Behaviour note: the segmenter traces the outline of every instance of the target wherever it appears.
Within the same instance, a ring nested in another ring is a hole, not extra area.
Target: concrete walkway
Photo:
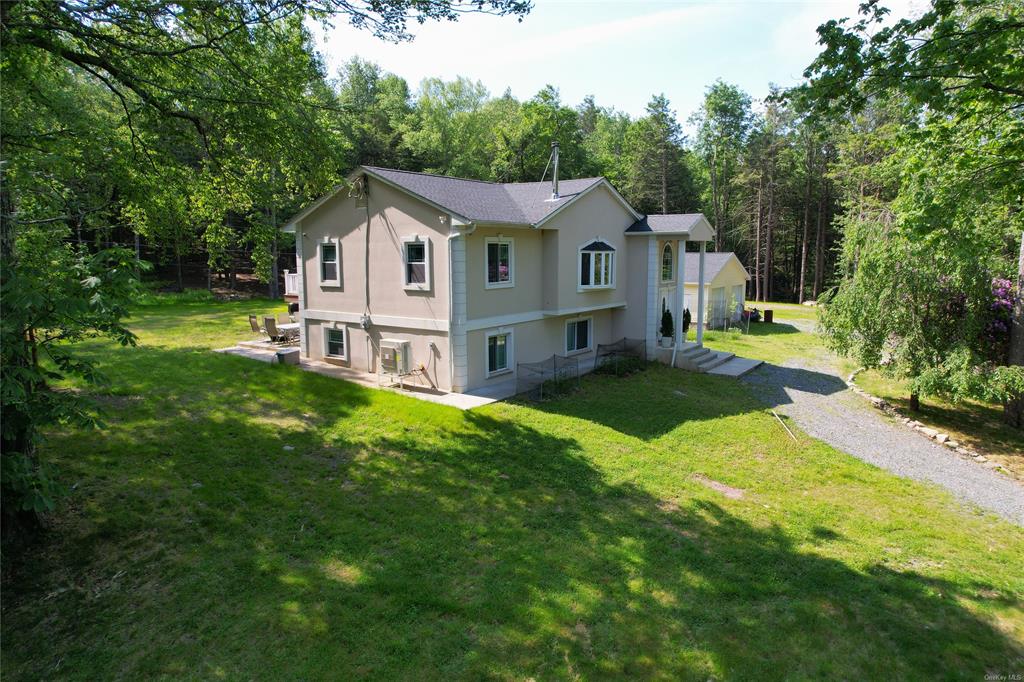
[[[760,399],[790,417],[807,433],[853,456],[904,477],[940,485],[962,501],[992,512],[1014,523],[1024,526],[1024,486],[976,462],[962,458],[952,451],[896,423],[848,389],[830,362],[816,362],[803,359],[791,361],[784,366],[766,365],[744,378],[753,388]]]
[[[405,387],[381,385],[376,374],[372,374],[316,360],[300,359],[298,369],[352,382],[370,388],[391,391],[411,398],[449,406],[465,410],[486,405],[514,395],[515,386],[513,381],[510,389],[503,391],[504,385],[500,385],[487,392],[468,393],[462,394],[442,391],[425,386],[418,386],[411,380]],[[277,348],[269,348],[255,347],[255,343],[218,349],[213,352],[235,355],[267,363],[276,363]]]

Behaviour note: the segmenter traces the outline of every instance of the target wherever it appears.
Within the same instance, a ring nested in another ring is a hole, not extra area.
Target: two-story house
[[[408,340],[412,364],[427,383],[440,390],[463,392],[511,379],[519,362],[533,362],[559,354],[592,357],[597,344],[628,337],[646,339],[650,356],[655,354],[662,308],[671,307],[678,325],[682,319],[685,241],[699,241],[701,253],[714,232],[702,214],[644,216],[633,209],[605,178],[589,178],[539,183],[494,183],[364,166],[351,173],[349,182],[307,207],[286,224],[285,231],[295,231],[298,271],[293,283],[301,308],[301,354],[373,374],[380,368],[383,341],[397,339]],[[702,320],[704,301],[701,295],[694,321]]]

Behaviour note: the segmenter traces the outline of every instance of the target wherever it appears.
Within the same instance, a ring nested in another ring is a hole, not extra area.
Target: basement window
[[[512,336],[511,331],[496,331],[486,334],[486,365],[488,377],[512,371]]]
[[[568,320],[566,324],[566,353],[571,354],[590,350],[591,346],[591,330],[592,318],[588,317]]]
[[[347,360],[347,329],[343,327],[339,328],[328,326],[323,327],[324,341],[324,357],[329,358]]]

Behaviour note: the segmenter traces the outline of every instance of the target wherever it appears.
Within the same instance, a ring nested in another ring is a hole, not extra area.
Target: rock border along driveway
[[[1024,486],[907,428],[876,410],[847,387],[846,383],[831,367],[803,360],[793,360],[782,366],[766,364],[742,378],[761,399],[790,417],[807,433],[853,456],[902,476],[939,485],[953,493],[959,499],[993,513],[1024,527]]]

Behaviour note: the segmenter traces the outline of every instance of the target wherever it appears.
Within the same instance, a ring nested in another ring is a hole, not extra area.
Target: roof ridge
[[[391,168],[374,166],[365,164],[362,164],[363,167],[374,170],[425,176],[444,179],[465,181],[466,182],[473,182],[497,186],[503,186],[504,183],[499,183],[492,181],[461,177],[459,176],[450,176],[442,174]]]
[[[552,180],[539,180],[541,181],[522,182],[494,183],[503,186],[518,186],[544,184],[548,184]],[[566,178],[560,179],[560,182],[577,182],[590,180],[591,181],[607,180],[602,176],[591,176],[593,177],[579,178]]]

